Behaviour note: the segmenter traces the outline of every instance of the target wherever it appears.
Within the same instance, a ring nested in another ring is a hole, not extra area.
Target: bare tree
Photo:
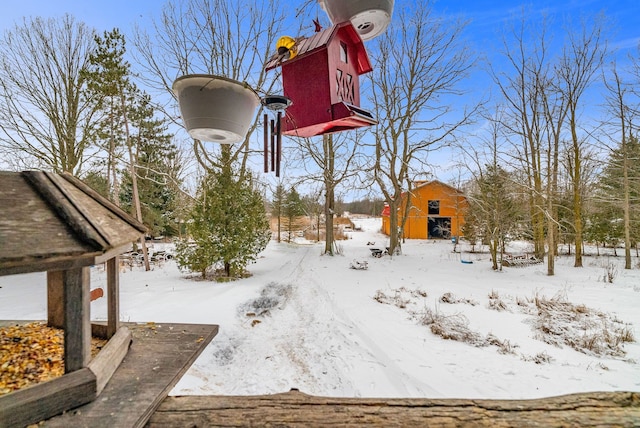
[[[325,238],[325,254],[334,255],[334,238],[333,229],[337,188],[356,176],[360,172],[359,157],[361,147],[358,142],[362,134],[357,131],[323,135],[322,138],[310,138],[298,139],[298,150],[300,159],[305,170],[305,181],[314,181],[322,184],[324,192]]]
[[[541,259],[545,254],[544,244],[545,239],[544,228],[543,152],[544,112],[541,100],[542,83],[548,84],[549,67],[546,61],[547,28],[544,24],[539,28],[531,29],[532,39],[528,41],[527,26],[524,17],[517,26],[510,29],[503,39],[503,53],[508,69],[503,71],[492,69],[493,78],[503,98],[505,109],[502,124],[509,139],[514,138],[512,155],[524,171],[527,180],[524,186],[528,196],[535,256]]]
[[[390,254],[400,250],[398,210],[403,202],[410,206],[410,201],[403,201],[401,197],[405,189],[410,196],[411,176],[424,172],[426,153],[441,147],[453,140],[462,126],[468,123],[476,108],[460,110],[453,107],[453,100],[463,94],[459,85],[469,72],[474,63],[471,53],[461,36],[466,24],[458,21],[452,22],[433,16],[431,2],[419,2],[396,13],[396,19],[382,36],[377,37],[372,60],[374,70],[370,75],[373,92],[372,100],[379,123],[375,129],[375,163],[373,167],[373,178],[379,186],[390,209]]]
[[[535,256],[540,259],[544,258],[546,242],[547,266],[547,275],[555,275],[555,260],[558,236],[558,183],[560,171],[561,144],[569,106],[564,91],[566,85],[559,72],[560,68],[549,52],[550,38],[548,29],[551,24],[547,16],[540,21],[528,20],[524,11],[522,17],[505,35],[503,55],[507,61],[507,70],[498,72],[493,68],[492,73],[504,101],[505,109],[504,131],[512,143],[512,157],[522,168],[524,180],[521,184],[528,200]]]
[[[582,267],[583,215],[583,195],[585,187],[582,161],[585,157],[584,139],[578,136],[578,122],[584,94],[601,68],[607,51],[606,42],[603,37],[603,16],[599,16],[591,22],[583,19],[579,30],[575,31],[570,28],[567,29],[568,40],[557,68],[558,77],[562,88],[563,101],[567,103],[567,123],[570,139],[571,162],[569,171],[571,180],[573,197],[573,211],[575,235],[575,267]]]
[[[640,161],[631,157],[632,153],[628,148],[629,141],[634,132],[634,123],[637,119],[638,109],[638,102],[632,90],[633,85],[623,81],[618,71],[616,64],[614,63],[604,81],[607,90],[606,97],[606,105],[608,113],[611,119],[610,126],[612,130],[610,134],[620,138],[620,141],[611,148],[612,153],[619,152],[617,166],[614,159],[609,162],[614,164],[613,169],[617,169],[620,181],[619,186],[622,194],[614,201],[609,200],[605,202],[622,205],[623,217],[625,256],[625,269],[631,269],[631,236],[632,184],[631,164]]]
[[[0,44],[3,54],[0,60],[0,145],[5,153],[20,156],[27,154],[34,159],[40,167],[49,168],[56,172],[67,172],[78,175],[86,158],[85,150],[91,143],[96,105],[93,100],[84,98],[81,71],[86,65],[93,46],[94,31],[82,23],[76,22],[72,16],[66,15],[59,19],[24,19],[22,25],[17,25],[6,33]]]
[[[136,58],[141,68],[140,77],[146,85],[165,99],[167,95],[171,97],[164,107],[164,113],[175,122],[177,117],[175,97],[171,89],[173,81],[180,75],[198,73],[214,74],[245,82],[260,93],[270,93],[275,84],[277,75],[268,76],[264,70],[264,65],[275,50],[276,37],[281,36],[286,8],[277,0],[266,0],[262,2],[243,0],[176,0],[167,2],[163,8],[161,18],[153,22],[153,35],[140,28],[136,28],[133,43],[138,51]],[[239,160],[241,173],[246,169],[249,152],[249,142],[252,134],[257,128],[262,115],[258,114],[243,143],[236,146],[223,148],[231,151],[231,161]],[[210,154],[205,146],[199,140],[194,140],[194,152],[199,162],[205,169],[211,166],[219,166],[216,159],[227,158]]]

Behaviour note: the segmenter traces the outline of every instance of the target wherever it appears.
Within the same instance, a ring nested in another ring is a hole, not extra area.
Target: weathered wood
[[[143,427],[153,413],[174,386],[217,333],[218,327],[213,325],[169,324],[126,324],[134,337],[128,353],[103,390],[98,399],[75,410],[53,418],[44,423],[44,427]]]
[[[109,247],[108,239],[100,230],[95,223],[88,220],[80,210],[81,204],[75,203],[70,198],[68,193],[64,187],[60,187],[55,181],[56,175],[47,173],[43,171],[24,171],[23,175],[54,210],[59,217],[73,230],[77,238],[96,250]]]
[[[64,295],[63,299],[64,309],[64,345],[65,373],[69,373],[87,366],[91,358],[91,334],[90,311],[90,294],[89,267],[80,268],[64,271]]]
[[[106,261],[107,283],[107,334],[108,338],[112,337],[115,334],[119,327],[119,318],[120,314],[119,309],[119,268],[118,255]]]
[[[24,179],[19,173],[0,172],[0,229],[0,275],[9,275],[17,273],[48,270],[40,265],[47,262],[50,257],[58,258],[72,255],[76,258],[83,253],[92,252],[92,248],[78,242],[70,228],[66,225],[52,212],[51,208]]]
[[[131,332],[128,328],[123,326],[112,336],[107,344],[103,347],[95,358],[89,363],[88,368],[95,374],[97,382],[97,394],[100,395],[102,391],[128,352],[132,340],[132,336]]]
[[[47,271],[47,324],[48,326],[62,329],[64,320],[64,278],[63,271]]]
[[[288,393],[262,396],[197,396],[167,397],[147,424],[148,428],[159,427],[277,426],[297,427],[322,426],[447,427],[522,427],[529,426],[552,427],[637,427],[640,422],[640,393],[630,392],[598,392],[529,400],[411,399],[329,398],[310,396],[294,390]]]
[[[0,428],[23,427],[54,415],[82,405],[96,398],[96,377],[90,370],[85,368],[55,379],[26,388],[0,397]]]
[[[0,171],[0,259],[0,275],[10,275],[35,271],[62,270],[96,264],[104,256],[113,257],[115,248],[121,253],[123,247],[138,239],[147,228],[142,224],[74,178],[40,171],[27,171],[20,173]]]

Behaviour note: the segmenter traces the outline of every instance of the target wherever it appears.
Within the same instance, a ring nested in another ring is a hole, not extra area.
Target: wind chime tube
[[[281,132],[281,118],[282,114],[279,110],[277,113],[276,128],[277,149],[276,158],[276,177],[279,177],[280,173],[281,153],[281,143],[282,139]]]
[[[268,160],[269,152],[269,146],[268,142],[269,134],[269,126],[268,115],[264,113],[263,120],[263,130],[264,136],[263,140],[264,158],[264,172],[267,173],[269,172],[269,164]]]
[[[271,171],[275,171],[275,123],[273,119],[270,121],[271,127]]]

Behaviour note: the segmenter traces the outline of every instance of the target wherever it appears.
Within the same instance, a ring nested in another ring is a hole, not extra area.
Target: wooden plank
[[[25,171],[21,173],[31,184],[48,204],[52,207],[57,215],[64,220],[65,223],[72,228],[77,238],[97,250],[103,250],[110,247],[108,242],[99,229],[96,228],[92,221],[86,218],[67,193],[65,189],[56,184],[55,175],[42,171]]]
[[[143,427],[153,413],[201,352],[217,333],[218,327],[214,325],[170,324],[156,324],[142,325],[126,323],[134,338],[129,350],[122,363],[115,372],[98,398],[94,401],[72,412],[68,412],[45,422],[45,427]]]
[[[82,405],[95,399],[96,395],[96,377],[90,370],[85,368],[55,379],[26,388],[0,397],[0,427],[23,427],[41,420]]]
[[[95,374],[97,382],[97,394],[99,395],[113,375],[116,370],[123,360],[127,353],[132,340],[132,336],[131,332],[128,328],[123,326],[112,336],[107,344],[103,347],[95,358],[89,363],[88,368]]]
[[[148,228],[143,224],[106,198],[101,195],[83,182],[69,173],[64,173],[60,176],[65,179],[74,186],[89,196],[94,200],[99,203],[121,219],[129,224],[143,234],[148,232]]]
[[[115,334],[119,327],[119,318],[120,314],[119,309],[119,257],[115,256],[106,262],[107,280],[107,335],[109,339]]]
[[[148,428],[175,426],[217,427],[222,426],[279,426],[296,427],[319,426],[373,426],[422,427],[427,426],[450,427],[509,427],[532,426],[557,427],[600,427],[604,426],[635,427],[640,420],[640,392],[598,392],[530,400],[475,400],[453,399],[385,399],[331,398],[310,396],[293,390],[283,394],[256,396],[199,396],[167,397],[147,424]]]
[[[64,278],[63,271],[47,271],[47,324],[48,326],[62,329],[64,320]]]
[[[91,333],[90,310],[90,283],[89,278],[90,272],[88,267],[64,271],[64,345],[65,374],[87,366],[91,358]]]
[[[52,212],[51,208],[25,180],[20,173],[0,172],[0,242],[0,275],[6,275],[21,273],[14,270],[10,272],[4,272],[5,262],[7,267],[14,267],[17,263],[21,266],[28,265],[30,269],[22,271],[44,271],[39,266],[43,259],[68,255],[77,255],[90,251],[90,247],[77,240],[73,231]],[[18,263],[26,257],[30,258],[24,263]]]
[[[63,256],[59,256],[58,248],[52,246],[47,248],[45,244],[40,244],[48,251],[41,253],[41,256],[25,256],[18,260],[0,260],[0,276],[54,270],[64,270],[94,265],[96,259],[101,253],[87,253]],[[41,239],[45,239],[39,235]],[[59,233],[55,231],[52,233]]]

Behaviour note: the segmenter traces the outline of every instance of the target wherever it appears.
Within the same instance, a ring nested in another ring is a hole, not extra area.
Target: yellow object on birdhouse
[[[276,44],[276,48],[279,55],[281,55],[284,60],[292,59],[297,55],[297,51],[296,40],[289,36],[283,36],[278,39]]]

